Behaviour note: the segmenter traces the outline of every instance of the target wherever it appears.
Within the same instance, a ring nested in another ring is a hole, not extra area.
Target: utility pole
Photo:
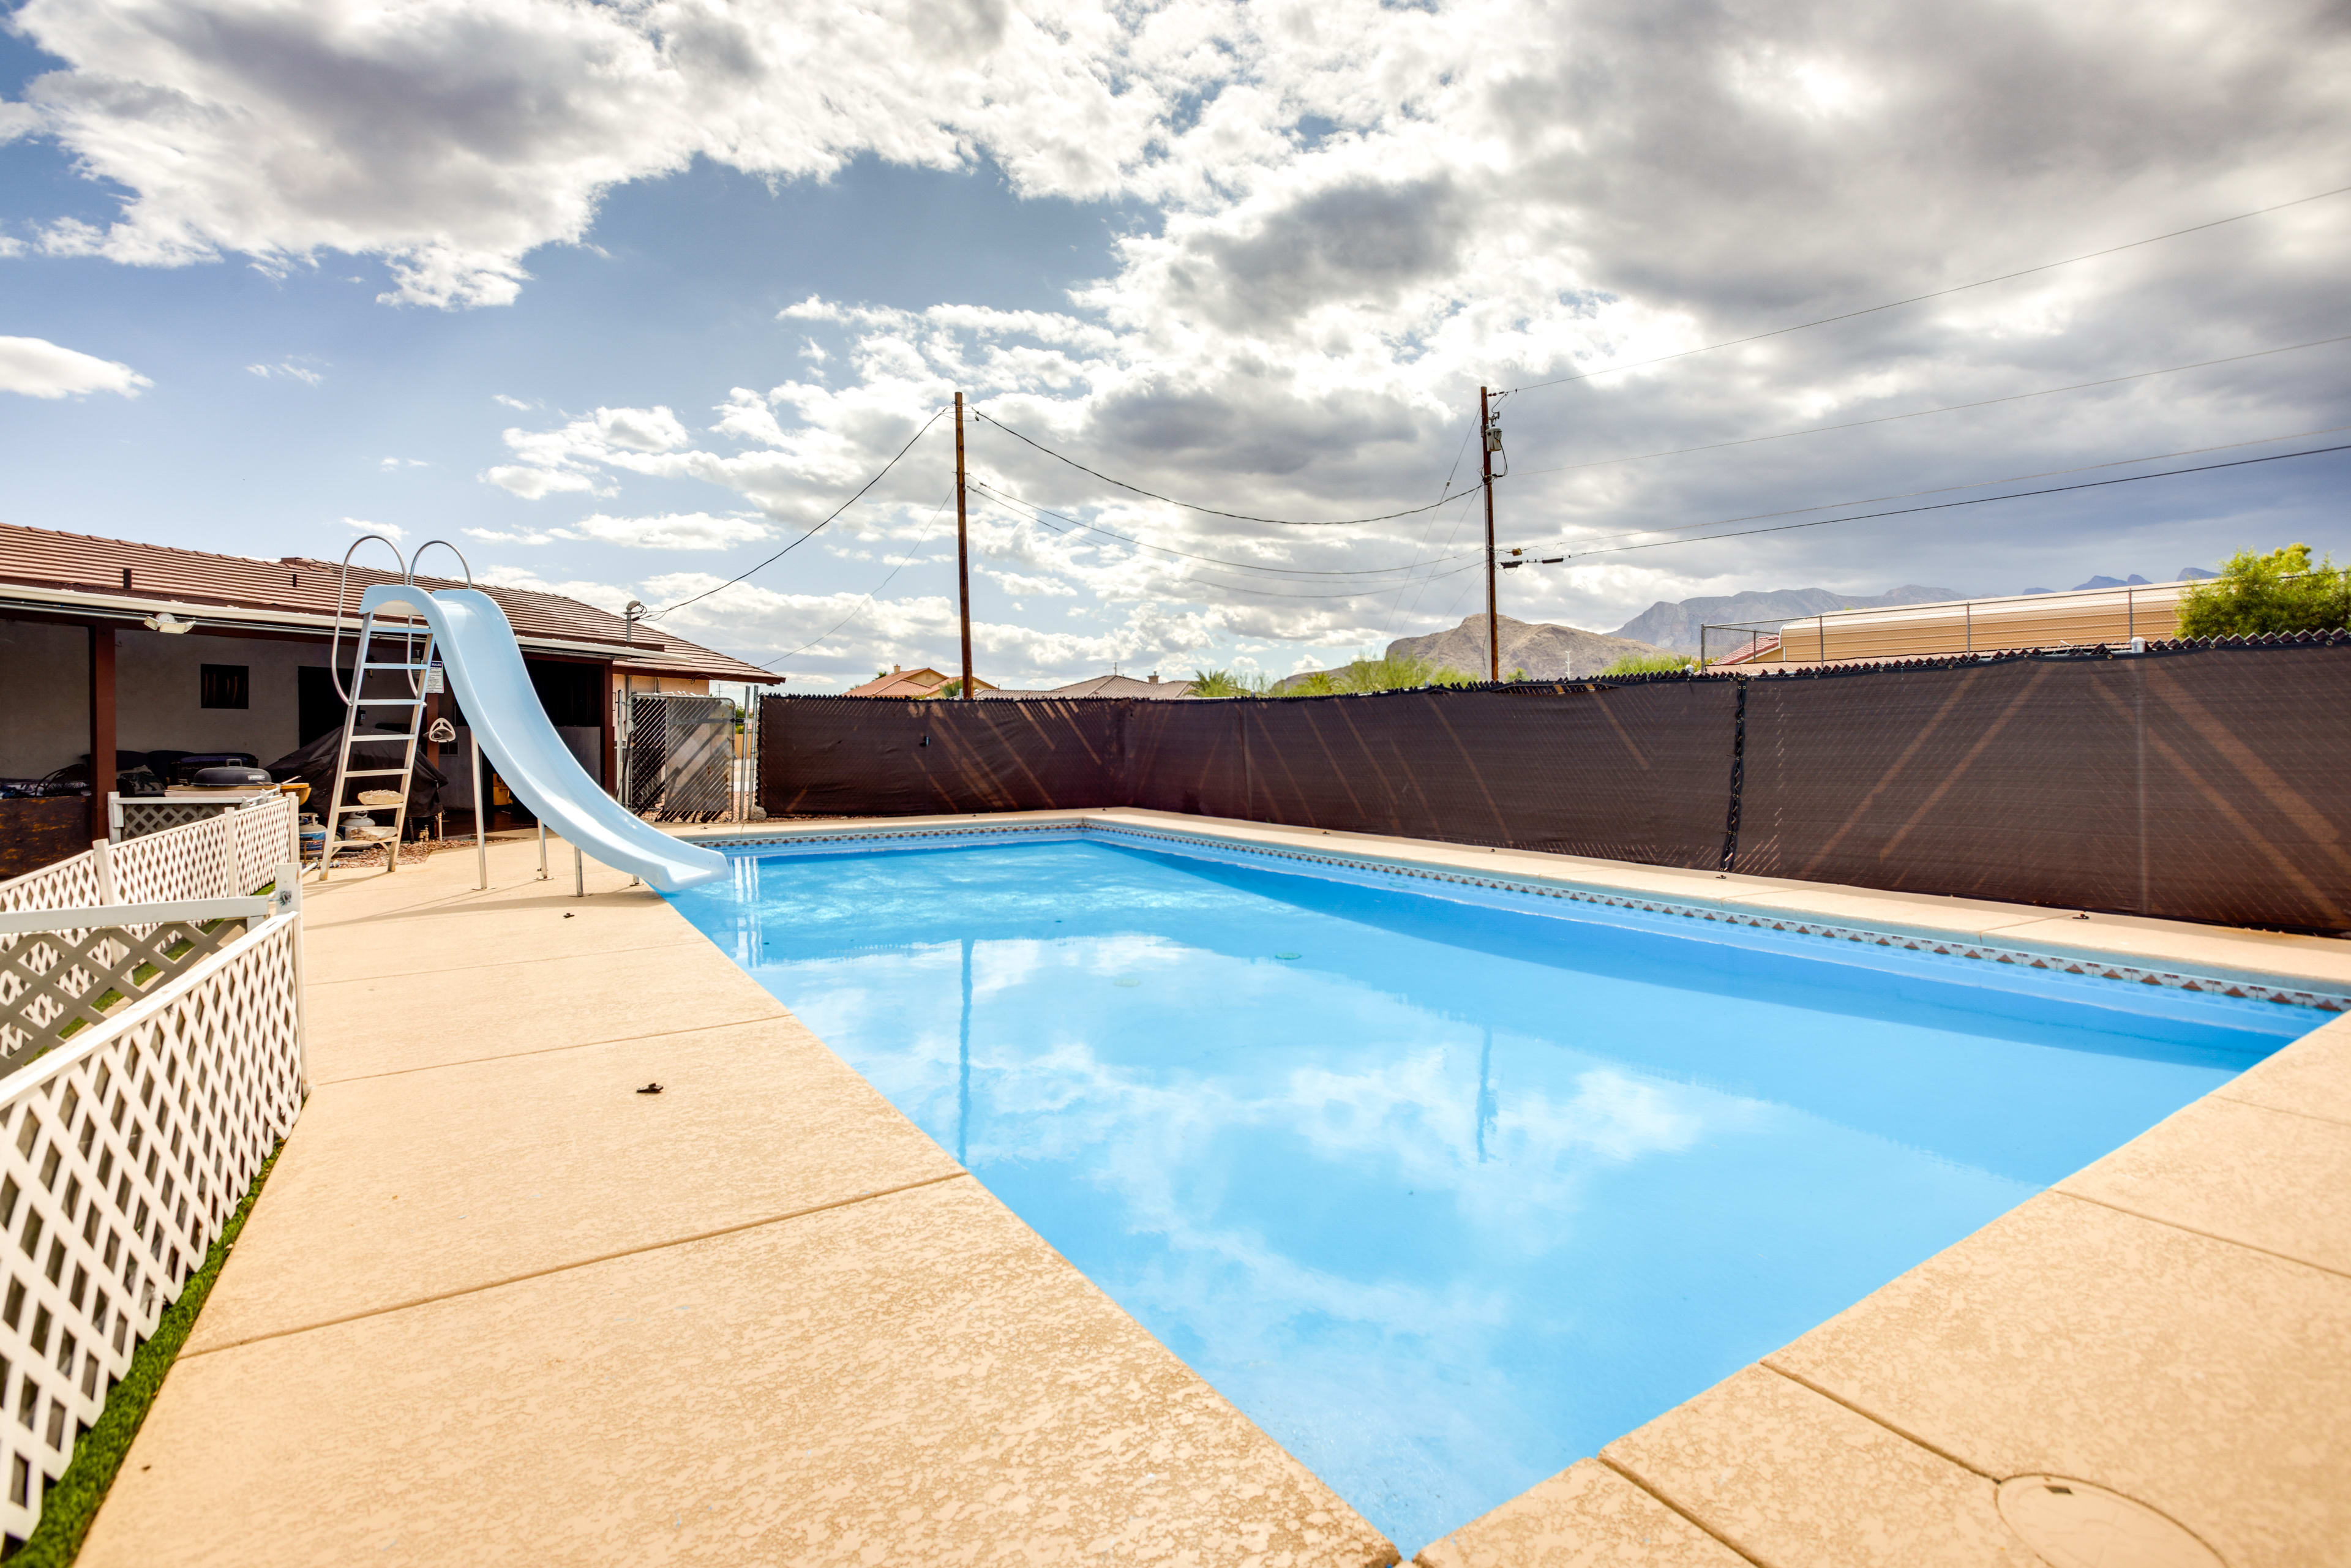
[[[1486,567],[1489,664],[1489,681],[1499,682],[1497,600],[1497,577],[1493,493],[1492,455],[1498,442],[1491,422],[1489,390],[1480,386],[1480,423],[1481,469],[1486,526]]]
[[[974,684],[967,567],[966,476],[963,393],[958,390],[955,394],[956,469],[956,499],[957,517],[957,558],[962,673],[959,697],[967,701],[974,699]]]

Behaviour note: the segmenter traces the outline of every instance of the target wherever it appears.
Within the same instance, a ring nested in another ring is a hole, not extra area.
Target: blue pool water
[[[1174,852],[1091,840],[742,855],[733,881],[678,895],[676,905],[1071,1261],[1393,1540],[1406,1555],[1781,1344],[2325,1020],[2311,1011],[1559,901],[1318,869],[1228,852]]]

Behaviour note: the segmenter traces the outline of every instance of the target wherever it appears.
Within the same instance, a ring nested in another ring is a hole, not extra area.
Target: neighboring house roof
[[[1792,619],[1780,625],[1769,646],[1748,641],[1716,664],[1736,661],[1758,667],[1802,664],[1846,664],[1962,653],[2120,644],[2135,636],[2158,641],[2177,636],[2179,602],[2189,581],[2185,580],[1855,610]],[[1712,634],[1729,642],[1751,629],[1712,628]]]
[[[974,690],[980,699],[1122,697],[1125,698],[1177,699],[1191,695],[1191,682],[1161,683],[1155,675],[1148,680],[1110,674],[1050,689],[1009,689],[997,687],[975,676]],[[931,667],[906,669],[896,668],[847,692],[844,695],[918,698],[931,697],[954,677]]]
[[[1161,682],[1155,674],[1146,680],[1114,674],[1092,677],[1035,695],[1063,698],[1090,697],[1111,697],[1173,700],[1189,696],[1193,687],[1190,682]]]
[[[933,696],[956,677],[928,666],[907,670],[893,666],[893,670],[868,682],[844,691],[843,695],[920,699]],[[973,682],[975,692],[983,695],[998,695],[998,688],[976,675]]]
[[[290,557],[274,560],[219,554],[0,523],[0,613],[7,607],[136,620],[162,609],[216,626],[327,635],[333,628],[340,569],[337,562]],[[525,650],[612,660],[617,669],[636,673],[775,685],[785,677],[638,622],[632,632],[622,618],[565,596],[478,583],[502,607]],[[345,628],[352,629],[360,588],[399,580],[388,571],[352,566],[345,610]],[[455,580],[419,577],[420,585],[435,590],[465,586]]]

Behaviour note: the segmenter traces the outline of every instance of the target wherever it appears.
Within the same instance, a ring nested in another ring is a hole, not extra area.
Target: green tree
[[[2261,634],[2343,628],[2351,622],[2351,570],[2335,568],[2329,556],[2314,564],[2308,545],[2296,543],[2262,554],[2242,550],[2230,557],[2219,577],[2193,583],[2180,596],[2177,632],[2186,638]]]
[[[1263,674],[1237,674],[1228,668],[1209,671],[1196,671],[1193,679],[1191,695],[1203,698],[1259,696],[1266,695],[1270,683]]]
[[[1671,653],[1628,654],[1619,658],[1600,672],[1602,676],[1614,676],[1652,674],[1673,673],[1691,667],[1695,662],[1689,655]]]
[[[1470,685],[1473,678],[1451,668],[1438,666],[1426,660],[1407,655],[1388,654],[1376,659],[1357,658],[1333,675],[1334,690],[1348,693],[1364,693],[1422,688],[1434,685],[1448,686]]]

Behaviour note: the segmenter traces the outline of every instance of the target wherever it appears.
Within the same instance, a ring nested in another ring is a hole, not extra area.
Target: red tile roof
[[[89,608],[144,611],[158,606],[215,606],[248,612],[234,619],[267,624],[271,614],[287,616],[289,630],[321,631],[304,622],[335,616],[339,563],[306,558],[269,559],[212,553],[0,523],[0,599],[11,584],[72,593]],[[639,622],[632,638],[622,618],[560,595],[476,583],[500,604],[522,643],[613,660],[620,667],[641,673],[775,685],[783,677]],[[346,613],[365,585],[399,580],[392,572],[352,566]],[[432,590],[465,586],[456,580],[419,577],[418,583]]]

